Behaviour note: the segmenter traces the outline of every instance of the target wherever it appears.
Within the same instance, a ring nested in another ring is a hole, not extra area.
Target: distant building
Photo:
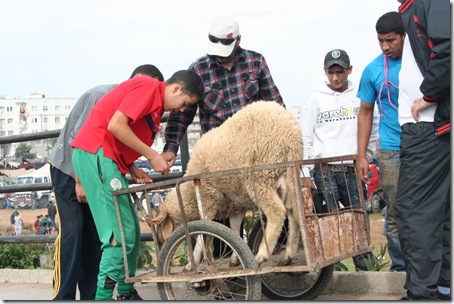
[[[57,129],[61,129],[65,123],[70,112],[77,99],[72,97],[66,98],[49,98],[40,93],[34,93],[29,95],[20,97],[0,99],[0,136],[7,136],[23,134],[27,134]],[[29,142],[32,146],[32,152],[44,158],[48,156],[49,151],[48,146],[50,139]],[[0,156],[13,155],[17,144],[12,144],[2,145],[0,152]]]
[[[52,130],[62,129],[74,105],[78,99],[74,97],[50,98],[41,93],[32,93],[28,95],[14,98],[0,98],[0,136],[7,136],[33,133]],[[34,153],[42,160],[46,159],[50,151],[50,143],[51,139],[45,139],[31,142],[32,148],[31,152]],[[193,122],[187,131],[189,147],[190,151],[200,137],[200,126],[199,115],[196,114]],[[165,143],[164,132],[166,124],[162,122],[152,148],[161,153]],[[13,143],[0,146],[0,158],[10,155],[14,155],[16,147],[19,143]],[[298,119],[301,112],[301,107],[286,107]]]

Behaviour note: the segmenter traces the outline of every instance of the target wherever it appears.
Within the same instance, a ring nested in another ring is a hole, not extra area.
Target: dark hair
[[[195,72],[188,70],[181,70],[174,73],[165,83],[170,84],[177,83],[183,85],[183,92],[188,95],[192,97],[197,97],[198,99],[202,99],[204,91],[204,87],[200,77]]]
[[[133,72],[130,77],[131,78],[133,78],[138,73],[152,77],[159,80],[160,81],[164,81],[164,78],[162,74],[159,69],[155,66],[150,64],[146,64],[144,65],[138,66]]]
[[[402,18],[399,12],[396,12],[392,11],[394,12],[389,12],[381,16],[377,21],[376,26],[376,30],[377,34],[385,34],[393,32],[402,36],[403,35],[405,34],[405,30]]]

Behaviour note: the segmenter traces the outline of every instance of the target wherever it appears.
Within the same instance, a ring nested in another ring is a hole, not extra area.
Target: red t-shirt
[[[161,117],[163,113],[163,100],[166,83],[157,80],[151,77],[142,75],[128,80],[118,85],[101,98],[93,108],[71,145],[73,147],[95,154],[102,145],[105,156],[112,159],[117,164],[120,171],[124,174],[128,173],[127,165],[132,163],[142,155],[123,144],[107,130],[108,125],[115,112],[118,110],[130,118],[129,125],[134,133],[146,144],[151,146],[158,131]]]

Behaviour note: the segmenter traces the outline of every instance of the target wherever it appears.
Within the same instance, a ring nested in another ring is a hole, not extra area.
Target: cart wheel
[[[269,273],[261,275],[262,287],[263,294],[270,300],[312,300],[317,298],[325,289],[329,283],[332,277],[334,269],[334,265],[330,265],[318,270],[309,272],[293,272]],[[257,220],[254,224],[249,235],[248,244],[254,254],[258,251],[261,242],[263,237],[263,232],[260,220]],[[288,230],[288,221],[286,220],[281,234],[276,245],[274,252],[285,249]],[[266,217],[264,221],[266,222]]]
[[[256,269],[258,266],[252,253],[245,242],[229,228],[219,223],[205,220],[201,220],[188,223],[189,232],[194,249],[196,242],[202,245],[201,262],[197,264],[197,273],[201,274],[206,273],[218,274],[220,270],[224,271],[244,269]],[[246,276],[211,279],[196,283],[186,282],[162,282],[156,284],[162,300],[260,300],[261,294],[260,276]],[[190,274],[192,270],[185,270],[185,266],[189,263],[189,251],[184,228],[183,225],[173,232],[160,251],[158,259],[157,276],[186,273]],[[238,256],[239,266],[229,268],[230,258],[233,252]],[[220,252],[219,256],[212,253],[216,251]],[[219,247],[215,251],[214,244]],[[197,257],[195,253],[194,257],[197,262]]]
[[[379,213],[380,209],[380,203],[381,199],[379,194],[375,192],[371,197],[370,200],[371,209],[373,213]]]

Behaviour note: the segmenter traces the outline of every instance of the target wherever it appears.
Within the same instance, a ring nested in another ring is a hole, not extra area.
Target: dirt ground
[[[33,225],[38,215],[43,215],[47,214],[47,208],[40,209],[33,210],[29,209],[18,209],[19,214],[23,217],[23,234],[28,235],[35,234],[35,229],[34,231]],[[12,235],[12,226],[10,223],[10,216],[14,209],[0,209],[0,235]]]
[[[371,239],[374,246],[374,253],[376,257],[380,250],[380,245],[386,246],[386,238],[383,234],[383,227],[384,221],[383,216],[379,213],[373,213],[370,215],[371,233]],[[45,215],[47,212],[47,208],[33,210],[29,209],[20,209],[18,210],[24,221],[24,235],[28,235],[35,234],[33,227],[33,223],[38,215]],[[13,210],[11,209],[0,209],[0,235],[12,235],[12,228],[10,222],[10,215]],[[341,262],[347,266],[349,270],[354,270],[353,264],[351,258]],[[141,221],[140,224],[142,232],[151,232],[151,230],[146,223]],[[390,261],[388,253],[385,254],[384,261]],[[389,266],[382,270],[389,270]]]
[[[18,209],[19,213],[22,217],[24,222],[23,227],[24,227],[23,234],[26,235],[35,234],[33,227],[33,225],[38,215],[47,215],[47,208],[42,208],[33,210],[29,209]],[[0,209],[0,235],[12,235],[12,230],[10,222],[10,216],[14,209]],[[140,222],[141,230],[143,232],[152,232],[148,226],[145,222]]]

